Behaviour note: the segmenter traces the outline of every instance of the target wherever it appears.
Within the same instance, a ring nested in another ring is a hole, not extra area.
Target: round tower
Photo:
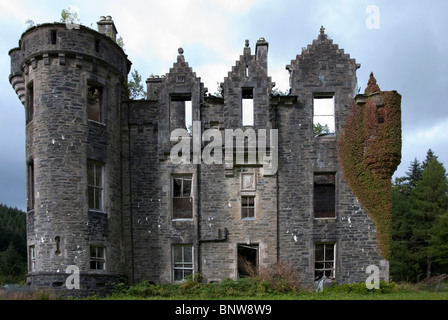
[[[10,50],[11,64],[10,82],[25,107],[26,123],[27,217],[28,272],[27,283],[33,288],[50,288],[63,291],[67,290],[74,296],[103,290],[115,278],[126,273],[122,257],[121,200],[122,195],[120,158],[121,106],[122,97],[126,94],[125,84],[130,67],[126,53],[115,43],[116,29],[111,18],[102,17],[98,24],[100,33],[87,27],[60,23],[44,24],[29,29],[22,34],[18,47]]]

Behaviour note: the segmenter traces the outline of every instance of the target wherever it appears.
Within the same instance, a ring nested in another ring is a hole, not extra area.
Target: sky
[[[222,82],[242,53],[247,38],[254,53],[256,41],[263,36],[269,43],[268,72],[278,89],[284,92],[289,88],[288,72],[285,68],[309,44],[318,36],[321,25],[325,26],[325,33],[362,66],[357,71],[358,86],[363,93],[372,71],[381,90],[397,90],[402,96],[402,161],[395,174],[396,178],[404,176],[414,158],[422,162],[430,148],[447,169],[448,162],[448,103],[441,98],[448,89],[448,18],[448,0],[419,1],[335,0],[308,1],[296,0],[169,0],[123,1],[114,0],[64,1],[40,1],[16,0],[0,2],[0,151],[0,203],[26,210],[25,159],[25,118],[24,109],[9,82],[10,66],[9,50],[18,46],[18,42],[30,19],[36,24],[61,21],[61,10],[71,7],[78,12],[81,24],[95,29],[101,16],[111,16],[124,43],[124,49],[132,63],[132,70],[137,70],[144,80],[152,75],[165,75],[176,60],[179,46],[183,48],[186,61],[212,94],[217,92],[218,83]]]

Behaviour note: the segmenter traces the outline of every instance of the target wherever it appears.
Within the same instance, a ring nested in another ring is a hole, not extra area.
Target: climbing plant
[[[372,73],[364,95],[353,104],[351,112],[346,121],[343,132],[338,141],[338,152],[346,180],[354,193],[367,211],[377,229],[377,238],[381,254],[387,259],[390,259],[391,249],[392,204],[391,189],[391,178],[401,160],[401,95],[395,91],[381,92]]]

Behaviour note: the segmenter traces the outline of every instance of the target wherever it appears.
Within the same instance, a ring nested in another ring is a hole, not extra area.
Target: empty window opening
[[[175,245],[172,247],[173,271],[173,280],[177,282],[184,280],[188,276],[194,274],[193,253],[193,245]]]
[[[189,176],[183,176],[173,177],[172,182],[173,208],[173,219],[193,219],[193,196],[192,179],[192,175]]]
[[[101,246],[90,246],[90,269],[93,270],[106,270],[106,268],[105,247]]]
[[[103,211],[104,208],[103,203],[103,171],[104,165],[98,162],[89,160],[87,166],[88,191],[88,200],[89,210]]]
[[[100,45],[100,41],[99,39],[95,39],[95,51],[98,52],[99,52]]]
[[[245,76],[248,77],[249,75],[249,69],[248,65],[246,65],[245,70]]]
[[[190,94],[186,94],[188,95],[171,96],[170,103],[170,119],[171,131],[178,129],[186,129],[190,135],[192,134],[193,116],[192,103]]]
[[[54,45],[57,43],[57,30],[51,30],[50,32],[51,44]]]
[[[334,218],[336,214],[335,206],[336,198],[335,177],[335,173],[314,173],[314,189],[314,218]]]
[[[315,260],[314,266],[315,272],[315,281],[320,279],[324,276],[330,279],[335,279],[335,243],[315,243],[315,250],[314,254]]]
[[[313,101],[313,122],[314,134],[317,135],[328,134],[335,133],[335,118],[334,97],[329,95],[315,95]]]
[[[60,244],[61,241],[59,236],[56,236],[55,239],[56,248],[55,253],[57,256],[61,255]]]
[[[35,271],[36,257],[36,253],[35,246],[33,245],[31,246],[29,246],[29,265],[28,267],[30,272]]]
[[[26,123],[28,123],[33,120],[34,114],[34,83],[32,82],[27,86],[26,95]]]
[[[247,89],[243,89],[242,92],[242,122],[243,126],[253,126],[254,124],[254,106],[253,95],[253,91],[252,87]]]
[[[100,122],[102,121],[102,105],[103,93],[103,89],[101,86],[93,85],[88,85],[87,102],[88,100],[88,119],[93,121]]]
[[[242,196],[241,202],[242,201],[241,205],[241,209],[242,219],[251,219],[255,218],[255,197],[253,196]]]
[[[27,211],[30,211],[34,209],[35,198],[34,193],[35,195],[35,190],[34,166],[34,162],[32,161],[27,164]]]
[[[256,245],[238,245],[237,251],[238,257],[238,275],[241,279],[241,277],[250,277],[258,275],[258,251],[259,247],[257,243]]]

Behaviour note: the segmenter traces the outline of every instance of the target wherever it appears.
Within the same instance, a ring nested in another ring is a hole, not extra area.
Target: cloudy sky
[[[25,193],[25,122],[24,109],[9,83],[10,65],[9,50],[17,46],[19,38],[26,28],[26,20],[33,20],[36,24],[59,21],[61,10],[70,7],[75,8],[83,25],[94,28],[101,15],[111,15],[133,66],[145,79],[151,75],[164,75],[176,60],[178,47],[182,47],[187,61],[211,93],[216,92],[217,83],[222,81],[243,51],[245,39],[249,39],[253,51],[258,38],[263,37],[269,42],[269,74],[282,92],[288,89],[288,74],[285,68],[319,33],[320,26],[324,24],[327,35],[362,66],[357,72],[358,84],[363,93],[369,74],[373,70],[381,90],[397,90],[402,96],[403,148],[402,162],[395,176],[404,176],[414,158],[423,161],[428,149],[432,149],[446,168],[448,164],[448,104],[442,95],[448,91],[448,18],[448,1],[442,0],[421,1],[335,0],[310,1],[294,0],[173,0],[125,1],[112,0],[66,1],[39,1],[17,0],[0,2],[0,29],[2,33],[0,46],[0,203],[24,210],[26,206]]]

